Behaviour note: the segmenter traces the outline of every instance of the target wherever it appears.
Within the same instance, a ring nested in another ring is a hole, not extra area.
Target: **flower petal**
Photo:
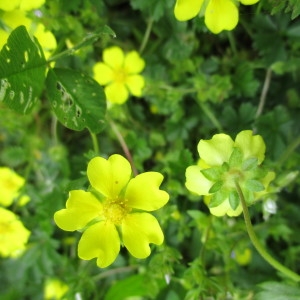
[[[205,13],[205,24],[212,32],[216,34],[224,30],[231,30],[235,28],[238,22],[238,9],[232,0],[209,0]]]
[[[92,193],[81,190],[74,190],[69,192],[69,197],[66,203],[66,209],[58,210],[54,215],[54,219],[58,227],[64,230],[69,231],[74,231],[82,228],[86,226],[90,221],[102,214],[102,205],[100,202]]]
[[[139,97],[142,95],[142,91],[145,85],[145,81],[143,76],[139,75],[129,75],[126,79],[126,84],[131,94],[137,97]]]
[[[132,255],[137,258],[144,258],[150,255],[151,250],[148,243],[153,243],[159,245],[163,242],[164,238],[163,233],[158,222],[155,217],[148,213],[135,213],[127,215],[122,224],[122,231],[123,241],[125,246]]]
[[[238,147],[242,150],[244,155],[244,159],[247,159],[253,157],[258,158],[258,162],[260,163],[264,160],[266,147],[263,138],[259,135],[254,135],[253,137],[253,132],[250,130],[244,130],[239,133],[236,137],[234,146]]]
[[[108,48],[103,51],[103,59],[104,63],[111,67],[113,69],[117,69],[122,67],[124,63],[124,53],[122,49],[116,46],[114,46],[109,48]]]
[[[135,178],[131,179],[128,185],[126,190],[125,197],[128,201],[127,205],[130,207],[144,210],[149,211],[157,210],[163,206],[168,202],[169,198],[169,194],[165,191],[158,189],[163,180],[163,175],[157,172],[146,172],[136,176]]]
[[[121,155],[116,154],[111,156],[107,160],[101,157],[96,157],[91,160],[88,165],[87,171],[87,175],[92,186],[102,194],[110,199],[116,199],[127,184],[130,179],[131,173],[131,167],[129,162]]]
[[[108,100],[112,103],[117,104],[123,104],[128,99],[129,95],[129,94],[128,90],[124,84],[120,83],[114,82],[105,87],[105,92],[107,99]]]
[[[109,83],[113,80],[113,71],[110,67],[105,64],[101,62],[97,63],[96,63],[93,68],[94,77],[97,82],[102,85],[105,85]]]
[[[198,145],[198,151],[200,156],[205,162],[206,163],[211,166],[219,166],[228,161],[233,150],[233,147],[234,143],[230,136],[225,134],[216,134],[209,140],[200,140],[199,144]]]
[[[242,4],[247,5],[251,5],[256,3],[260,1],[258,0],[239,0]]]
[[[180,21],[184,21],[189,20],[193,18],[199,13],[204,1],[205,0],[177,0],[175,6],[174,10],[175,18]]]
[[[231,217],[239,216],[242,212],[242,206],[240,202],[239,204],[235,210],[234,211],[231,207],[228,199],[227,199],[218,206],[210,208],[209,206],[210,213],[218,217],[223,216],[226,214]]]
[[[124,68],[128,74],[136,74],[142,72],[145,67],[145,61],[142,59],[137,51],[131,51],[125,55],[124,64]]]
[[[209,191],[213,184],[214,183],[210,181],[201,173],[201,169],[199,166],[193,165],[195,166],[189,166],[186,170],[186,181],[185,185],[188,190],[199,195],[208,195]]]
[[[102,268],[106,267],[113,263],[117,256],[120,250],[120,239],[117,231],[114,225],[110,222],[106,222],[102,221],[95,224],[86,229],[83,234],[79,242],[78,247],[78,255],[81,259],[88,260],[92,259],[97,257],[97,265]]]

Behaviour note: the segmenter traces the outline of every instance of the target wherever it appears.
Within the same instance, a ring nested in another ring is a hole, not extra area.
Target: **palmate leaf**
[[[43,89],[46,75],[46,61],[42,50],[37,40],[30,37],[25,27],[26,26],[20,26],[13,31],[10,35],[7,42],[3,47],[0,53],[0,102],[2,101],[10,108],[20,113],[29,113],[32,109],[37,101]]]
[[[60,122],[70,129],[79,131],[87,128],[94,133],[99,133],[104,127],[104,120],[106,109],[106,98],[102,87],[92,78],[80,72],[67,69],[54,68],[49,70],[46,81],[47,94],[54,112]]]

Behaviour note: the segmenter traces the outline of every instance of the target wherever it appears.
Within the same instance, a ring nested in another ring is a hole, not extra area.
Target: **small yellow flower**
[[[5,11],[11,11],[17,9],[24,10],[22,11],[27,11],[39,8],[40,7],[45,3],[45,0],[1,0],[0,3],[0,9],[4,10]]]
[[[14,213],[6,209],[0,207],[0,255],[3,257],[15,257],[18,252],[23,251],[30,235],[30,231],[25,228],[23,224]]]
[[[236,216],[240,215],[242,211],[242,206],[236,188],[236,182],[238,182],[242,190],[247,203],[249,205],[259,199],[267,193],[268,186],[275,176],[275,172],[269,172],[261,166],[265,156],[265,143],[260,135],[253,135],[252,130],[244,130],[237,135],[234,142],[229,135],[223,134],[215,134],[211,140],[200,140],[198,146],[198,150],[200,158],[198,165],[190,166],[186,169],[186,185],[187,189],[196,194],[204,196],[204,200],[213,215],[222,216],[226,214],[229,216]]]
[[[17,174],[12,170],[10,168],[4,167],[0,167],[0,204],[3,206],[10,206],[14,200],[16,198],[19,196],[19,192],[20,190],[23,186],[25,182],[25,179]]]
[[[63,297],[69,289],[69,287],[63,282],[57,279],[53,278],[52,279],[48,279],[46,282],[44,292],[44,299],[47,300],[58,300],[63,299]]]
[[[142,72],[145,66],[145,62],[136,51],[132,51],[126,54],[118,47],[114,46],[103,50],[103,62],[96,63],[93,69],[95,80],[99,82],[100,85],[105,85],[105,93],[107,98],[111,103],[122,104],[129,98],[129,93],[137,97],[142,96],[142,90],[145,84],[144,77],[138,73]]]
[[[252,252],[250,248],[246,248],[242,249],[239,248],[234,251],[234,257],[238,264],[242,266],[246,266],[247,265],[251,262],[252,258]]]
[[[175,5],[174,12],[176,18],[180,21],[184,21],[189,20],[197,16],[200,12],[200,11],[204,13],[206,26],[215,34],[219,33],[223,30],[231,30],[235,28],[238,23],[238,9],[236,4],[234,0],[177,0]],[[245,5],[251,5],[256,3],[260,0],[237,0]]]
[[[120,155],[112,155],[107,160],[101,157],[94,158],[88,163],[87,173],[91,186],[90,191],[76,190],[70,191],[69,197],[66,203],[66,208],[55,213],[54,220],[61,229],[68,231],[84,230],[78,246],[78,254],[81,259],[89,260],[97,257],[97,265],[103,268],[113,263],[120,250],[121,242],[135,258],[145,258],[151,254],[149,243],[162,244],[164,238],[163,233],[158,222],[154,216],[146,212],[157,210],[166,204],[169,199],[168,193],[159,189],[163,176],[157,172],[146,172],[131,178],[132,171],[129,162]]]

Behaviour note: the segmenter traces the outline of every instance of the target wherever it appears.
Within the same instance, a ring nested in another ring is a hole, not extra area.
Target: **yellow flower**
[[[12,170],[10,168],[4,167],[0,167],[0,204],[4,206],[8,206],[11,205],[15,198],[19,196],[19,191],[25,183],[25,179],[17,174]]]
[[[53,279],[48,279],[46,282],[44,292],[44,299],[47,300],[59,300],[63,298],[63,297],[69,289],[69,287],[63,282],[57,279],[51,278]]]
[[[70,191],[69,197],[66,203],[66,208],[55,213],[54,218],[57,225],[62,229],[67,231],[84,230],[78,246],[78,254],[81,259],[89,260],[97,257],[97,265],[103,268],[113,263],[120,250],[121,242],[135,258],[145,258],[151,254],[149,243],[162,244],[164,238],[163,233],[158,222],[154,216],[144,211],[154,211],[165,205],[169,199],[168,193],[159,189],[163,176],[157,172],[145,172],[131,179],[131,166],[125,158],[118,154],[110,156],[107,160],[101,157],[94,158],[88,163],[87,173],[91,186],[90,191],[76,190]]]
[[[27,11],[39,8],[40,7],[45,3],[45,0],[1,0],[0,3],[0,9],[4,10],[5,11],[11,11],[17,9]]]
[[[93,69],[95,80],[99,82],[100,85],[105,85],[105,93],[107,98],[111,103],[120,104],[124,103],[128,98],[130,93],[139,98],[142,94],[142,90],[145,84],[144,76],[138,74],[145,68],[145,62],[136,51],[132,51],[126,54],[118,47],[114,46],[103,50],[103,62],[96,63]]]
[[[43,49],[46,58],[50,58],[50,55],[57,46],[56,40],[53,34],[49,31],[47,31],[44,25],[40,23],[36,23],[26,16],[25,12],[20,10],[16,10],[12,11],[5,12],[2,16],[2,20],[9,29],[8,32],[0,28],[0,47],[1,49],[6,42],[11,31],[19,26],[24,25],[29,33],[37,38],[39,42]]]
[[[180,21],[184,21],[189,20],[197,16],[200,12],[200,11],[204,13],[206,26],[215,34],[219,33],[223,30],[231,30],[235,28],[238,22],[238,9],[234,0],[207,0],[209,1],[201,0],[177,0],[175,5],[174,12],[176,18]],[[245,5],[251,5],[256,3],[260,0],[237,0]]]
[[[12,212],[6,209],[0,207],[0,255],[3,257],[14,257],[18,252],[23,251],[30,235],[30,233],[24,226],[22,222],[18,220],[18,217]]]
[[[238,182],[242,190],[247,203],[249,205],[259,199],[267,193],[268,186],[275,176],[275,172],[269,172],[261,166],[265,156],[265,143],[260,135],[253,135],[252,130],[244,130],[237,135],[234,142],[229,135],[223,134],[215,134],[211,140],[200,140],[198,147],[199,155],[201,159],[198,165],[190,166],[186,169],[186,185],[187,189],[196,194],[204,196],[204,200],[213,215],[222,216],[226,214],[229,216],[236,216],[240,215],[242,211],[242,206],[236,188],[236,182]]]

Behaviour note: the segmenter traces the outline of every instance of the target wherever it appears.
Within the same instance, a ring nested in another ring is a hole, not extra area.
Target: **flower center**
[[[125,216],[130,212],[131,208],[126,205],[127,200],[122,200],[119,199],[115,200],[107,200],[103,207],[103,214],[106,220],[108,220],[115,224],[121,224]]]
[[[234,190],[236,186],[235,183],[236,180],[240,182],[243,181],[244,177],[244,175],[241,170],[237,169],[232,169],[228,171],[225,177],[225,185],[230,188],[234,188]]]
[[[116,70],[114,74],[114,81],[121,84],[125,84],[127,76],[127,72],[124,69],[120,68]]]
[[[0,222],[0,234],[3,235],[10,233],[12,230],[11,222],[3,221],[5,222],[1,221],[3,222]]]

